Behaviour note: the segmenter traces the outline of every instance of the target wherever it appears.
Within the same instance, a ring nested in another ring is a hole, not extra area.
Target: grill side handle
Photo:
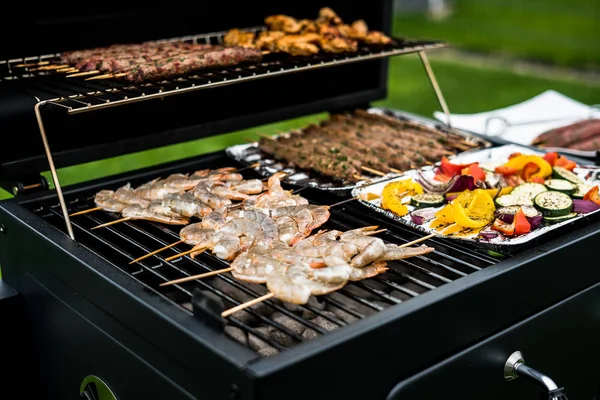
[[[568,400],[566,394],[565,388],[558,386],[550,377],[526,365],[524,361],[523,354],[519,351],[514,351],[507,360],[504,367],[504,380],[511,381],[521,376],[530,380],[544,388],[548,392],[542,395],[542,399],[555,400]]]

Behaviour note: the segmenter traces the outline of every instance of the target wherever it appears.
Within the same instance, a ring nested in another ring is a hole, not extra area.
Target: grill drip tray
[[[224,332],[234,340],[252,348],[260,356],[272,356],[299,343],[311,340],[393,306],[399,306],[412,298],[485,268],[501,260],[449,241],[433,239],[426,243],[437,250],[426,255],[388,263],[389,271],[374,278],[347,284],[343,289],[325,296],[313,297],[307,305],[300,306],[271,299],[234,314],[224,320]],[[129,264],[131,260],[179,240],[179,226],[170,226],[148,221],[128,221],[92,231],[94,226],[120,218],[119,215],[98,211],[70,218],[79,243],[118,269],[131,276],[157,296],[169,301],[183,312],[193,315],[193,303],[212,304],[223,310],[266,294],[266,286],[237,281],[228,273],[176,285],[160,287],[163,282],[228,267],[228,263],[205,252],[193,259],[183,257],[168,261],[164,259],[189,249],[189,244],[178,245],[137,263]],[[130,180],[124,179],[109,186],[99,184],[80,191],[64,194],[70,213],[94,207],[93,196],[100,189],[115,189],[129,181],[135,187],[158,176],[158,172],[150,172]],[[377,223],[355,217],[360,209],[348,203],[330,210],[331,218],[321,229],[348,230]],[[58,202],[55,198],[50,200],[35,200],[22,204],[62,232],[66,229]],[[388,243],[402,244],[416,239],[424,235],[403,226],[385,226],[388,230],[377,235]],[[234,165],[223,153],[216,158],[201,158],[197,164],[174,168],[172,172],[192,172],[200,169]],[[324,193],[308,189],[300,193],[314,204],[329,204]],[[244,171],[245,178],[257,178],[253,171]]]

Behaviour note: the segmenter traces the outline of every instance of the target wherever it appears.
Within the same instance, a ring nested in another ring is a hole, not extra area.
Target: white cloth
[[[508,107],[487,112],[472,114],[450,114],[451,124],[455,128],[474,132],[482,135],[499,137],[505,140],[524,145],[530,145],[535,138],[545,131],[563,126],[592,117],[600,118],[600,109],[581,103],[553,90],[548,90],[526,101]],[[446,124],[446,115],[442,112],[436,111],[433,116]]]

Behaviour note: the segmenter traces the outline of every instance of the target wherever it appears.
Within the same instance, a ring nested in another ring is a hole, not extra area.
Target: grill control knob
[[[520,376],[527,378],[540,385],[547,391],[544,395],[547,393],[547,400],[568,400],[565,391],[564,387],[558,387],[552,379],[538,371],[525,365],[523,355],[520,351],[515,351],[507,360],[504,367],[504,378],[508,381],[514,380]]]
[[[117,398],[113,392],[108,386],[105,382],[98,377],[93,375],[90,375],[84,378],[80,386],[80,400],[117,400]]]

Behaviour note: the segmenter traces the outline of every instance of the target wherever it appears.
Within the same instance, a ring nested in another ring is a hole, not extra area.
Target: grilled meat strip
[[[203,44],[187,44],[179,46],[157,48],[151,49],[154,51],[116,53],[113,55],[96,55],[79,60],[74,66],[80,71],[85,71],[98,70],[104,72],[110,72],[114,73],[133,68],[140,64],[165,59],[172,57],[184,55],[192,52],[210,49],[214,46]]]
[[[239,47],[235,47],[227,48],[219,46],[215,46],[210,49],[190,53],[180,56],[148,62],[138,65],[126,72],[124,79],[131,82],[140,82],[150,80],[156,80],[165,79],[172,76],[187,73],[199,69],[230,66],[246,62],[260,62],[262,59],[262,52],[258,50]]]

